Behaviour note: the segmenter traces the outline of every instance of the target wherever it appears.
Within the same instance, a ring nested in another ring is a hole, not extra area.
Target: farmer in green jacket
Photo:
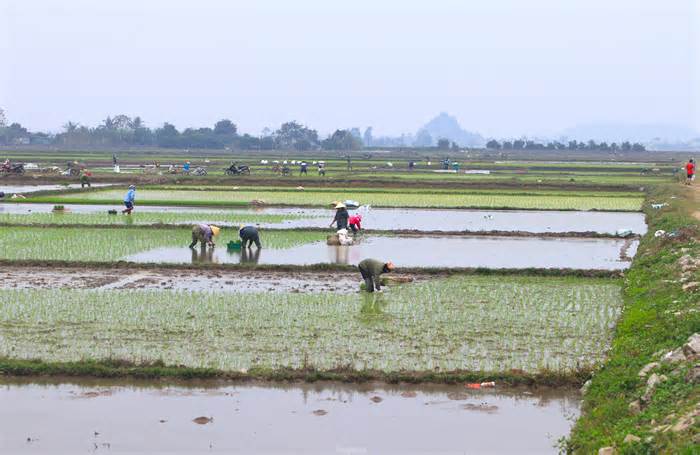
[[[383,262],[373,259],[365,259],[358,264],[358,267],[366,286],[366,291],[372,293],[375,289],[379,292],[381,292],[380,279],[380,275],[384,273],[388,273],[394,270],[394,265],[391,261]]]

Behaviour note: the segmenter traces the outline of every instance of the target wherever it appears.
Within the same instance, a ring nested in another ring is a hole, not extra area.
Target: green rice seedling
[[[604,359],[622,303],[618,284],[609,280],[546,278],[462,276],[391,288],[386,294],[286,294],[282,293],[226,294],[211,292],[50,290],[0,290],[0,356],[58,361],[79,361],[83,359],[123,359],[137,362],[163,360],[166,364],[213,368],[229,371],[254,368],[314,367],[323,371],[350,365],[360,369],[375,369],[387,372],[476,370],[501,373],[515,368],[534,373],[545,369],[567,372],[590,368]]]
[[[175,190],[141,189],[138,193],[137,204],[167,205],[234,206],[248,205],[253,201],[262,201],[267,204],[299,205],[308,206],[326,206],[333,200],[359,199],[361,203],[381,207],[421,207],[515,209],[586,210],[640,211],[642,203],[642,196],[628,196],[624,197],[566,194],[532,194],[464,193],[416,192],[407,191],[399,192],[362,192],[358,190],[338,191],[277,191],[251,190],[247,191],[213,190],[206,191],[194,190]],[[104,190],[85,193],[35,197],[35,201],[89,203],[119,203],[123,195],[119,190]]]
[[[191,231],[187,228],[156,228],[130,229],[104,228],[46,228],[17,226],[0,228],[0,258],[12,260],[52,260],[75,261],[98,261],[102,262],[124,260],[125,257],[141,252],[163,247],[185,247],[191,242]],[[319,232],[291,231],[266,231],[264,236],[265,248],[287,248],[324,239],[326,234]],[[225,244],[228,239],[238,239],[238,229],[222,229],[220,243]]]

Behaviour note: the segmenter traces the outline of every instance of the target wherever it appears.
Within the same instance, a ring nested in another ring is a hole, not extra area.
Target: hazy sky
[[[380,135],[413,131],[442,110],[454,114],[465,128],[487,135],[553,134],[565,128],[586,123],[665,123],[700,128],[700,0],[542,0],[402,1],[263,0],[229,1],[121,0],[0,0],[0,103],[9,118],[33,129],[58,130],[68,120],[94,125],[109,114],[141,115],[150,127],[169,121],[178,127],[211,125],[224,116],[233,120],[244,131],[255,133],[294,118],[326,133],[334,128],[372,125]]]

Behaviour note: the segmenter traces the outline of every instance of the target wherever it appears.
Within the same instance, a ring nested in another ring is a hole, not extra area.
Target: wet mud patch
[[[62,267],[22,267],[0,266],[0,274],[3,278],[0,282],[0,289],[54,289],[58,288],[116,290],[126,289],[227,292],[248,292],[313,293],[327,292],[344,294],[358,292],[361,279],[359,274],[344,272],[278,272],[247,270],[226,271],[216,270],[186,270],[170,269],[134,270],[122,269],[118,270]]]

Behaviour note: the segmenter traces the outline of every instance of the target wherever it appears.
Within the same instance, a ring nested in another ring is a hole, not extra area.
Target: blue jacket
[[[133,189],[129,189],[124,198],[124,202],[131,202],[133,203],[135,199],[135,190]]]

